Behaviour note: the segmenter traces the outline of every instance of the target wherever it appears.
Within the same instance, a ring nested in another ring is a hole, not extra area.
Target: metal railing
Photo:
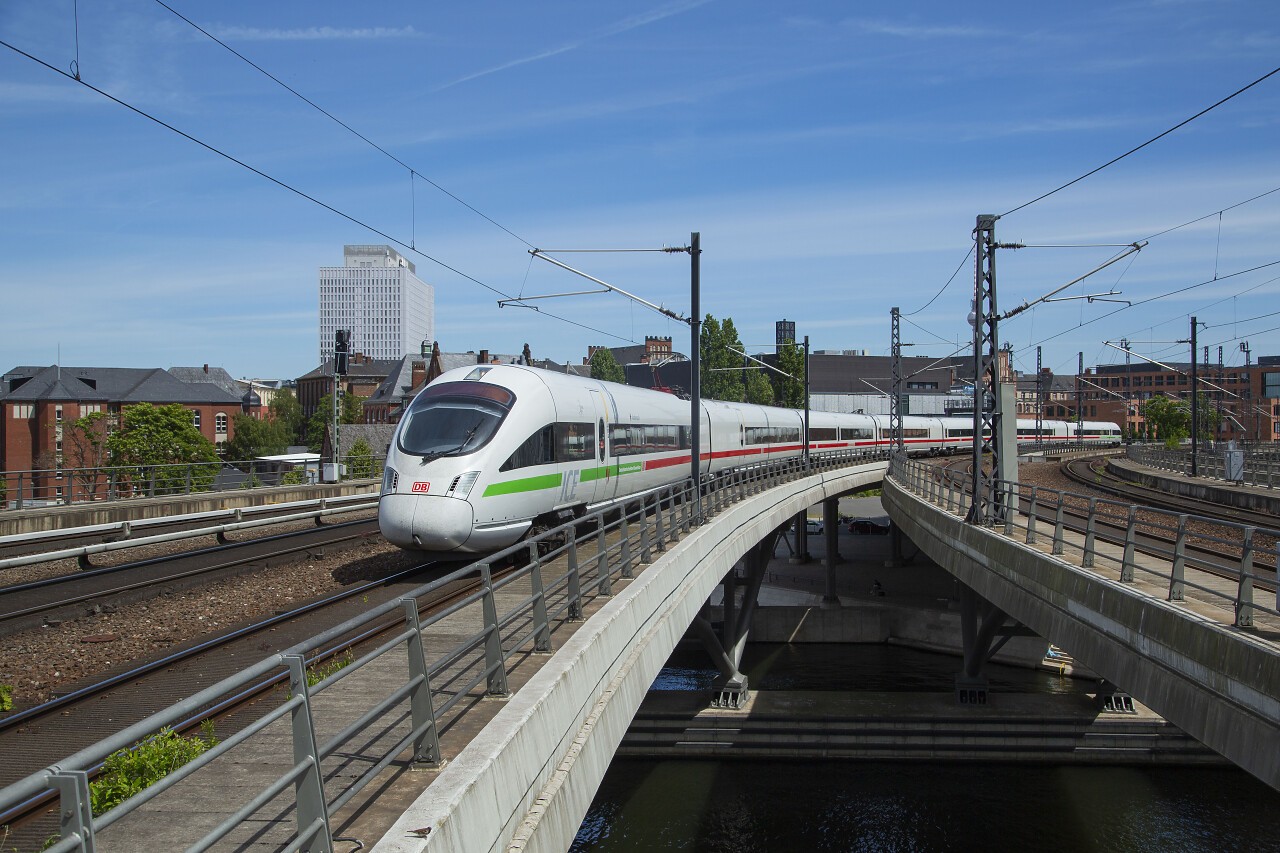
[[[1280,544],[1280,530],[1246,525],[1190,514],[1140,507],[1144,518],[1138,520],[1136,505],[998,479],[984,505],[992,528],[1036,546],[1041,536],[1051,536],[1051,553],[1088,570],[1107,565],[1118,573],[1120,582],[1133,583],[1140,576],[1163,587],[1168,601],[1185,601],[1188,588],[1234,609],[1234,626],[1252,627],[1256,612],[1280,616],[1280,600],[1268,607],[1257,599],[1255,584],[1261,577],[1254,568],[1259,549],[1254,544],[1258,537],[1268,537]],[[896,456],[891,459],[889,476],[909,491],[945,511],[965,518],[972,502],[972,476],[968,472],[945,469]],[[1232,594],[1212,585],[1209,577],[1198,581],[1188,577],[1188,569],[1219,573],[1224,565],[1237,576]],[[1223,536],[1188,530],[1189,522],[1206,522],[1230,531]],[[1216,559],[1187,547],[1192,539],[1214,553]],[[1138,552],[1154,557],[1155,561],[1136,559]],[[1280,560],[1280,547],[1270,553]]]
[[[215,534],[223,542],[226,533],[313,519],[318,526],[322,519],[335,515],[376,508],[379,502],[377,493],[320,498],[314,500],[256,507],[225,509],[203,513],[129,521],[12,535],[0,537],[0,547],[6,546],[34,544],[44,540],[114,533],[120,537],[119,541],[103,542],[0,559],[0,570],[64,559],[75,558],[82,562],[92,555],[124,549]],[[228,522],[186,530],[136,537],[137,530],[149,527],[191,521],[213,520],[217,518],[230,518]],[[245,520],[246,515],[275,513],[266,518]]]
[[[1191,455],[1189,450],[1173,449],[1160,447],[1131,445],[1128,449],[1127,458],[1134,462],[1145,466],[1191,476]],[[1242,480],[1230,481],[1267,489],[1280,488],[1280,460],[1271,453],[1257,453],[1245,450]],[[1227,462],[1223,446],[1219,446],[1197,453],[1197,477],[1227,480]]]
[[[347,803],[400,755],[410,749],[416,762],[440,763],[437,720],[474,698],[477,686],[490,696],[506,696],[512,660],[524,651],[550,652],[552,623],[582,618],[587,598],[612,595],[615,580],[626,579],[699,523],[689,482],[632,496],[462,567],[260,662],[0,791],[0,824],[24,804],[55,790],[60,798],[61,837],[48,851],[95,851],[95,835],[276,723],[289,720],[293,765],[187,850],[206,851],[278,796],[294,791],[296,830],[284,850],[333,849],[329,816]],[[146,789],[101,815],[91,814],[88,777],[110,754],[128,749],[163,730],[195,719],[223,698],[243,694],[281,672],[288,672],[289,696],[253,722]],[[708,518],[740,500],[796,478],[885,458],[884,450],[840,452],[746,466],[708,476],[703,482],[702,513]],[[329,741],[318,741],[315,698],[391,652],[404,657],[403,680],[386,695],[356,719],[327,724],[343,726]],[[307,685],[307,665],[324,650],[349,648],[352,635],[367,636],[391,613],[402,613],[406,626],[344,668],[313,685]],[[357,777],[326,771],[325,760],[339,758],[356,735],[382,725],[389,729],[398,715],[408,719],[408,728]],[[463,611],[478,615],[481,628],[454,646],[428,657],[421,632]],[[468,577],[480,579],[475,592],[424,618],[417,601]],[[495,593],[520,583],[516,604],[500,614]],[[493,567],[509,558],[525,564],[499,577]],[[550,577],[553,563],[562,570]]]
[[[226,491],[285,485],[303,485],[319,482],[319,471],[299,468],[285,469],[279,463],[261,460],[246,460],[148,465],[45,469],[0,472],[0,509],[17,510],[34,507]],[[344,457],[342,479],[381,478],[385,460],[381,456]]]

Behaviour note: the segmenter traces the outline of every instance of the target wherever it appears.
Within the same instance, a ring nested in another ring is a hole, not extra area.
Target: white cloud
[[[710,2],[710,0],[678,0],[645,12],[627,17],[604,27],[579,39],[573,40],[559,46],[505,62],[458,78],[437,87],[434,91],[438,92],[478,78],[573,51],[593,42],[623,33],[688,11]]]
[[[1004,34],[994,30],[968,26],[923,26],[878,20],[858,19],[846,19],[840,23],[845,26],[873,34],[894,36],[915,39],[954,38],[983,38],[1000,37]]]
[[[306,41],[329,40],[363,40],[393,38],[414,38],[421,35],[411,24],[403,27],[340,28],[325,26],[296,29],[267,29],[252,27],[231,26],[211,27],[209,31],[223,41]]]

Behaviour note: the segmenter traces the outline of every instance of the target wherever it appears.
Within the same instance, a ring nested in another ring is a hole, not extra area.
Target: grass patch
[[[336,657],[320,667],[307,667],[307,680],[308,686],[314,686],[328,677],[347,667],[355,661],[352,652],[349,648],[342,657]]]
[[[90,785],[90,796],[93,815],[100,815],[153,784],[217,744],[212,722],[207,720],[202,723],[202,733],[198,736],[183,737],[166,728],[156,736],[110,755],[104,763],[102,775]]]

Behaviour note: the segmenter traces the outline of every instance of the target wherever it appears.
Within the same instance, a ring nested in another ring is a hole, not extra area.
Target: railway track
[[[1172,512],[1199,515],[1250,526],[1275,528],[1280,527],[1280,517],[1271,514],[1224,506],[1214,502],[1173,495],[1167,492],[1127,481],[1106,470],[1105,465],[1098,467],[1098,458],[1084,458],[1061,462],[1060,469],[1063,475],[1074,481],[1130,502],[1167,510]]]
[[[456,563],[427,562],[305,604],[285,613],[235,629],[211,639],[193,642],[143,664],[121,671],[46,703],[0,718],[0,752],[7,760],[0,764],[0,788],[48,765],[52,758],[73,753],[243,669],[247,663],[311,638],[365,610],[398,597],[457,567]],[[175,729],[181,734],[197,731],[203,719],[215,720],[216,735],[223,739],[249,723],[258,711],[241,721],[238,714],[257,703],[283,700],[289,674],[283,670],[275,677],[267,678],[250,689],[193,712],[187,723]],[[55,796],[34,799],[0,816],[0,826],[9,825],[14,832],[8,844],[25,844],[34,850],[57,829],[57,817],[49,812]],[[384,622],[339,639],[317,653],[310,663],[314,667],[349,653],[357,656],[403,625],[404,619],[388,617]],[[419,599],[421,611],[444,607],[473,591],[478,582],[461,581],[437,592],[430,601]]]
[[[125,521],[92,525],[85,527],[31,532],[0,537],[0,560],[20,556],[101,543],[124,541],[132,537],[162,535],[200,529],[224,521],[244,517],[266,519],[295,513],[307,507],[316,505],[319,501],[299,501],[259,506],[209,511],[166,517],[151,518],[145,517]],[[376,495],[357,495],[326,499],[329,506],[338,507],[347,502],[356,502],[363,498],[376,498]]]
[[[0,636],[72,618],[94,607],[111,607],[144,600],[166,593],[187,589],[219,579],[294,560],[323,549],[359,543],[379,534],[375,517],[314,527],[132,562],[113,567],[93,569],[0,588]]]
[[[1196,558],[1197,568],[1222,578],[1238,580],[1240,575],[1232,560],[1238,555],[1239,542],[1233,539],[1234,528],[1216,527],[1194,531],[1185,546],[1188,556]],[[1128,502],[1140,505],[1134,549],[1151,556],[1165,558],[1173,552],[1174,538],[1171,532],[1155,530],[1157,524],[1169,525],[1169,519],[1157,522],[1142,517],[1142,508],[1153,506],[1140,500],[1136,493],[1113,494]],[[1166,493],[1156,491],[1154,496],[1162,498],[1167,506],[1152,508],[1166,512],[1200,515],[1225,522],[1277,529],[1280,525],[1274,516],[1263,516],[1255,521],[1244,521],[1235,515],[1233,509],[1210,503],[1193,509],[1179,498],[1176,502]],[[1118,545],[1124,544],[1129,519],[1120,515],[1117,508],[1102,507],[1095,518],[1095,533],[1099,540]],[[1271,593],[1276,589],[1276,560],[1274,549],[1263,547],[1255,553],[1254,566],[1264,574],[1257,584],[1258,589]],[[1069,492],[1063,504],[1064,527],[1080,534],[1085,533],[1088,511],[1085,502],[1073,503]],[[1036,512],[1037,525],[1052,532],[1057,508],[1049,502],[1049,495],[1056,494],[1056,490],[1038,486],[1039,499]],[[956,470],[968,474],[971,462],[961,459],[942,462],[936,466],[944,470]],[[1079,475],[1071,479],[1107,494],[1089,475]],[[1026,514],[1030,509],[1029,489],[1024,489],[1019,496],[1019,511]],[[1060,469],[1087,463],[1088,458],[1061,462]],[[1213,522],[1196,522],[1207,526]]]

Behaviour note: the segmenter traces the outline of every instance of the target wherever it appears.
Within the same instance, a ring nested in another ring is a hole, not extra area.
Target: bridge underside
[[[927,555],[986,600],[1053,643],[1179,727],[1274,788],[1280,788],[1280,656],[1273,646],[1248,633],[1213,621],[1187,609],[1135,590],[1132,586],[1084,570],[983,527],[965,524],[961,518],[931,505],[886,478],[882,499],[894,522]]]
[[[510,699],[493,720],[442,772],[375,847],[375,851],[466,850],[564,851],[570,845],[618,746],[655,677],[716,586],[749,549],[813,505],[883,480],[886,463],[877,462],[797,479],[732,504],[661,555],[573,634],[534,677]]]

